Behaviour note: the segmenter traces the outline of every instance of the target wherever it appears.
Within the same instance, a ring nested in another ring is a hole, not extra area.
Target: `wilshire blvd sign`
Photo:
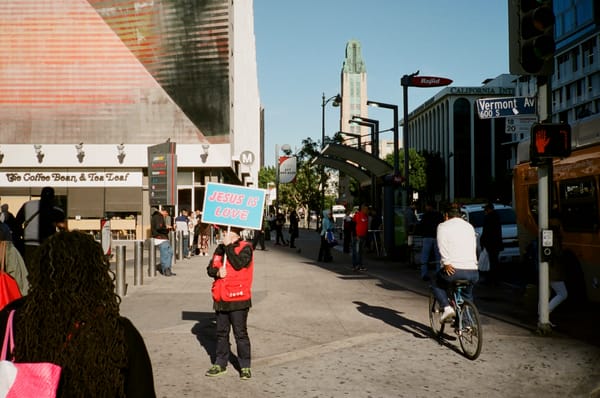
[[[536,101],[535,97],[509,97],[507,98],[496,98],[478,99],[477,104],[478,114],[480,119],[484,119],[510,117],[520,115],[530,115],[536,113]]]

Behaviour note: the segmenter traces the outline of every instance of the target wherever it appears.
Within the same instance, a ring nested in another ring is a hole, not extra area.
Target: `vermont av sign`
[[[484,119],[510,117],[520,115],[531,115],[536,113],[536,101],[535,97],[508,97],[506,98],[496,98],[478,99],[477,104],[478,114],[480,119]]]

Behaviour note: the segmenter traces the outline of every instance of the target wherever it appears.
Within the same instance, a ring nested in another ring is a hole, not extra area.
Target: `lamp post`
[[[366,118],[358,116],[353,116],[352,120],[348,121],[351,123],[354,123],[371,128],[371,153],[373,157],[379,158],[379,121],[374,119]],[[374,175],[372,175],[371,180],[371,200],[375,208],[378,215],[381,215],[381,207],[380,202],[377,198],[377,177]]]
[[[388,254],[394,254],[396,247],[396,236],[395,232],[396,224],[396,217],[394,209],[397,202],[397,197],[394,186],[388,183],[384,187],[384,244]],[[399,142],[398,119],[398,106],[391,104],[368,100],[366,105],[394,110],[393,111],[393,157],[393,176],[392,181],[395,183],[400,176],[399,167]],[[403,137],[405,138],[404,154],[405,170],[408,171],[408,164],[407,137]],[[403,196],[406,205],[407,195]],[[406,181],[408,184],[408,177]]]
[[[353,116],[349,123],[355,123],[362,126],[371,127],[371,154],[376,157],[379,157],[379,132],[380,134],[379,127],[379,121],[374,119],[366,118],[358,116]]]
[[[322,129],[321,152],[325,146],[325,107],[329,102],[333,101],[332,106],[337,107],[341,104],[342,100],[340,94],[336,94],[336,95],[326,99],[325,92],[322,95]],[[325,206],[325,178],[324,165],[321,168],[321,187],[320,210],[317,218],[320,222],[317,225],[317,230],[320,226],[322,221],[323,213]]]
[[[288,144],[284,144],[280,147],[276,143],[275,148],[276,173],[275,180],[275,191],[276,193],[275,202],[276,216],[279,212],[280,196],[279,188],[280,178],[280,164],[279,153],[280,149],[284,151],[288,151],[292,148]]]
[[[398,118],[398,106],[396,105],[367,100],[367,105],[381,108],[392,109],[394,113],[393,116],[393,131],[394,149],[393,153],[394,167],[394,177],[399,176],[399,141]],[[406,171],[408,167],[408,157],[406,149],[408,144],[407,141],[407,137],[404,137],[404,145],[405,151],[404,156],[404,160]]]

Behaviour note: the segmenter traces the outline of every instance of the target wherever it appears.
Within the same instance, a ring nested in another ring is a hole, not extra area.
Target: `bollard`
[[[177,255],[177,260],[183,261],[183,231],[176,231],[176,235]]]
[[[174,231],[169,231],[169,242],[171,246],[173,253],[171,266],[174,266],[176,262],[176,257],[175,253],[176,247],[176,235]]]
[[[143,242],[136,240],[134,243],[134,286],[143,285],[142,265],[143,261]]]
[[[148,275],[149,277],[156,276],[157,269],[156,268],[156,249],[153,238],[149,238],[148,240],[147,238],[148,258]]]
[[[121,298],[125,296],[126,287],[125,275],[126,255],[125,246],[116,246],[116,291],[117,295]]]

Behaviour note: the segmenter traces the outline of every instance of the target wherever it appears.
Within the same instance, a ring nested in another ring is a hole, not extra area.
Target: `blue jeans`
[[[431,288],[435,297],[442,308],[449,305],[448,295],[446,289],[451,285],[450,282],[459,279],[471,281],[471,285],[462,290],[462,298],[472,300],[472,290],[473,286],[479,279],[479,272],[476,270],[455,269],[455,273],[451,275],[446,274],[442,269],[436,273],[436,278],[433,279]]]
[[[433,251],[433,257],[435,261],[436,265],[435,271],[437,272],[439,268],[440,262],[440,255],[438,246],[436,238],[430,237],[424,237],[422,240],[421,265],[421,276],[422,278],[428,275],[428,265],[430,260],[431,254],[432,249]]]
[[[363,263],[363,253],[366,243],[366,237],[354,237],[352,243],[352,264],[353,268],[365,265]]]
[[[158,245],[159,250],[160,254],[160,259],[161,267],[164,274],[166,270],[171,268],[173,253],[173,251],[169,241],[164,241]]]

